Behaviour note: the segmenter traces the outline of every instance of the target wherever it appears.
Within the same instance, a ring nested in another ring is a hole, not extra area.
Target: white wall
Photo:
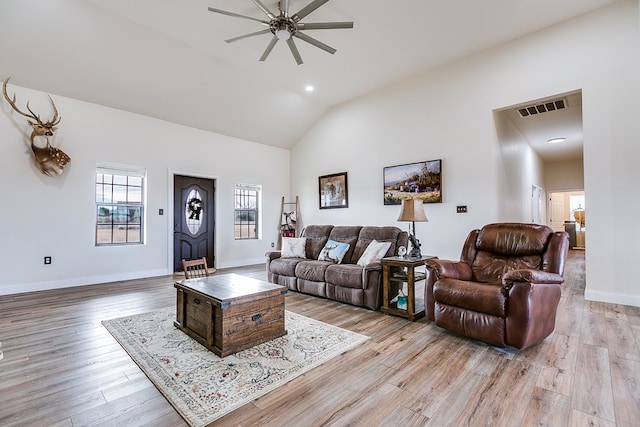
[[[532,222],[532,186],[534,185],[542,189],[544,195],[544,164],[540,157],[531,147],[527,141],[503,112],[495,112],[494,119],[501,156],[498,165],[501,170],[501,174],[498,179],[498,194],[500,194],[499,211],[498,217],[501,221]]]
[[[545,163],[544,172],[544,177],[547,191],[556,191],[579,190],[584,189],[584,171],[583,160],[574,160],[551,162]]]
[[[71,157],[71,162],[60,177],[46,177],[35,168],[28,142],[26,119],[10,111],[8,104],[3,101],[0,116],[0,140],[4,149],[0,161],[0,193],[2,197],[0,229],[1,240],[0,263],[4,275],[0,288],[1,294],[96,283],[172,273],[172,174],[177,173],[215,178],[217,183],[216,268],[264,262],[264,254],[277,239],[281,197],[289,195],[289,151],[216,134],[52,94],[62,118],[57,134],[57,145]],[[145,245],[95,247],[95,201],[94,176],[97,161],[145,167],[147,171],[147,239]],[[235,241],[233,237],[233,189],[236,182],[258,184],[263,186],[264,230],[262,241]],[[18,104],[24,106],[27,100],[35,111],[46,117],[51,110],[45,93],[9,84],[8,93],[17,93]],[[44,255],[52,256],[54,262],[48,266],[43,265]],[[165,215],[158,215],[158,209],[164,209]]]
[[[640,95],[640,38],[637,0],[624,0],[604,9],[471,57],[334,109],[309,132],[292,150],[292,193],[300,194],[304,223],[365,224],[397,224],[398,207],[382,206],[382,168],[389,165],[443,158],[443,204],[425,205],[430,222],[417,224],[417,234],[423,244],[423,252],[457,260],[464,239],[469,230],[489,222],[512,219],[517,216],[518,206],[526,213],[524,198],[531,195],[515,191],[507,196],[501,193],[506,184],[502,180],[514,178],[504,170],[514,165],[503,165],[492,111],[530,100],[578,90],[583,92],[584,159],[584,186],[590,213],[587,246],[587,298],[640,306],[640,290],[637,286],[633,266],[640,256],[639,233],[628,227],[640,206],[636,188],[640,178],[640,169],[635,165],[640,154],[640,104],[635,101]],[[317,176],[342,171],[349,172],[349,209],[318,210]],[[528,175],[531,182],[544,179],[533,176],[542,166],[533,160]],[[468,204],[469,214],[455,214],[456,204]],[[525,165],[524,153],[517,157]]]

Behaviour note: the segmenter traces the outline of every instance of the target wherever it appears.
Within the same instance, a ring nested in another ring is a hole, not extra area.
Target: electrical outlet
[[[274,242],[271,242],[271,248],[274,248],[275,245]]]
[[[467,206],[465,205],[461,205],[457,206],[457,213],[467,213]]]
[[[158,212],[158,213],[161,217],[164,213],[164,209],[159,209]]]
[[[46,265],[50,265],[52,262],[52,257],[50,256],[45,256],[44,259],[44,264]]]

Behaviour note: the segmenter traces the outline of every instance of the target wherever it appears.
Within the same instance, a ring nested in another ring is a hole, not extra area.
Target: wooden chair
[[[209,276],[209,270],[207,266],[206,257],[201,257],[203,258],[188,261],[183,259],[182,264],[186,279],[197,278]]]

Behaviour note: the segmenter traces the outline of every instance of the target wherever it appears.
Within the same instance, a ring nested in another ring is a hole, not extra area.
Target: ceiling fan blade
[[[259,0],[252,0],[254,4],[260,8],[270,19],[274,19],[275,17],[273,13]]]
[[[260,58],[259,61],[265,61],[271,52],[278,41],[279,39],[275,36],[274,36],[269,43],[266,49]]]
[[[349,29],[353,28],[354,24],[353,22],[328,22],[324,23],[298,23],[297,25],[299,30],[307,30],[328,29]]]
[[[293,36],[301,39],[331,54],[334,54],[337,50],[307,35],[298,31]]]
[[[292,17],[295,21],[298,21],[302,19],[314,11],[321,6],[328,2],[330,0],[314,0],[309,4],[302,9]]]
[[[230,43],[246,38],[258,35],[269,33],[272,32],[268,29],[266,29],[260,31],[247,34],[229,39],[225,40],[225,42]]]
[[[208,10],[211,12],[219,13],[225,15],[239,18],[246,19],[259,22],[268,26],[270,22],[259,19],[243,15],[214,8],[208,6]]]
[[[280,10],[282,14],[286,17],[288,17],[288,14],[289,4],[288,0],[280,0],[279,5]]]
[[[287,39],[287,43],[295,59],[297,64],[300,65],[304,62],[303,61],[297,48],[292,38],[288,38],[290,39]]]

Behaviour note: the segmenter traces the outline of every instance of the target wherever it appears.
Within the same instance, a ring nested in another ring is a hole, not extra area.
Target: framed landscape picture
[[[319,209],[344,208],[348,208],[347,172],[343,172],[330,175],[320,176],[319,179]]]
[[[442,160],[433,160],[413,163],[387,167],[383,167],[383,181],[384,205],[400,205],[403,198],[417,198],[421,199],[426,203],[442,203],[442,191],[441,172]]]

